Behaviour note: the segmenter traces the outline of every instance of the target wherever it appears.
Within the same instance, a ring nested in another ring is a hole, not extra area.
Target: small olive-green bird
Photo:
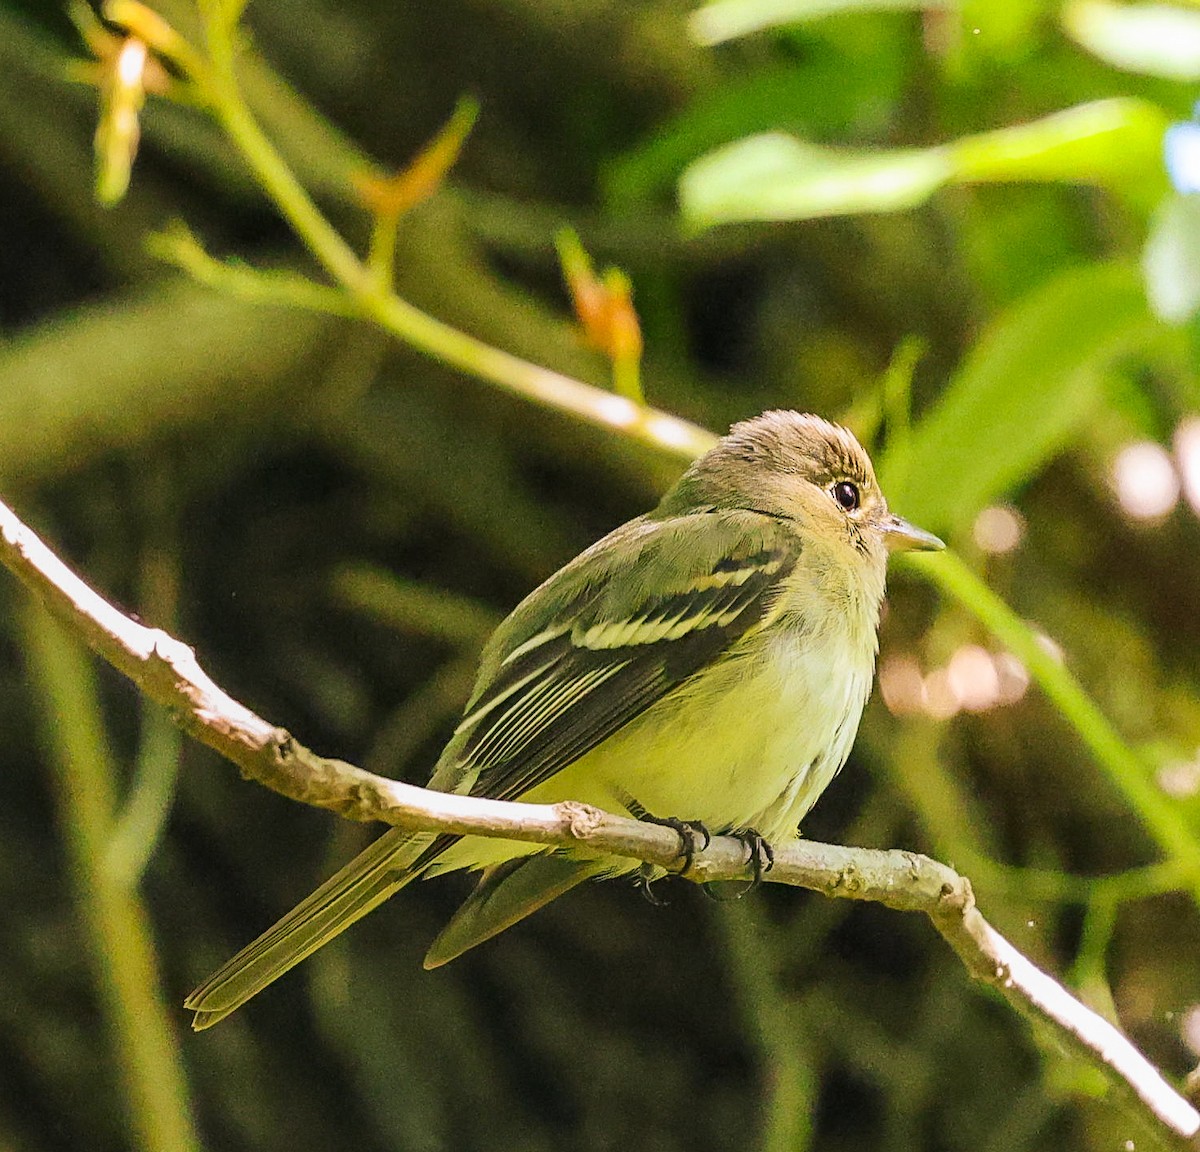
[[[941,541],[889,512],[866,453],[849,431],[811,415],[776,410],[741,423],[691,466],[654,510],[617,528],[541,584],[500,625],[484,650],[474,693],[431,778],[431,789],[538,804],[577,799],[613,812],[771,840],[789,837],[848,757],[870,689],[889,551],[942,548]],[[437,967],[503,930],[586,879],[634,873],[639,863],[625,858],[589,858],[528,843],[391,829],[202,984],[187,1000],[197,1030],[214,1024],[412,880],[462,868],[480,871],[477,887],[431,946],[425,967]]]

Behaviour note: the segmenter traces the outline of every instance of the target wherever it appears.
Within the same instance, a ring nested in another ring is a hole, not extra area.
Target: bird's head
[[[794,522],[800,530],[833,548],[847,547],[865,559],[883,565],[889,552],[905,550],[933,550],[945,547],[938,538],[891,513],[878,484],[869,456],[851,432],[818,416],[777,409],[734,425],[729,434],[690,467],[660,504],[659,513],[675,514],[707,508],[751,510]]]

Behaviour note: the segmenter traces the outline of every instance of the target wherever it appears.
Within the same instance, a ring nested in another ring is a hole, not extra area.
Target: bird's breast
[[[703,821],[714,831],[754,827],[770,840],[791,837],[799,821],[836,774],[848,754],[870,686],[874,653],[873,631],[866,646],[844,617],[821,620],[785,611],[771,626],[742,639],[719,663],[695,675],[608,740],[563,771],[554,783],[554,791],[608,807],[630,807],[631,801],[652,815]]]

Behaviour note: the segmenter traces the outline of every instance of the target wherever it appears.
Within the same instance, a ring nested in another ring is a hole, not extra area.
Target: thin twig
[[[532,806],[433,792],[374,775],[340,761],[320,757],[224,693],[201,668],[192,649],[158,629],[146,627],[124,615],[87,586],[7,507],[0,503],[0,560],[61,620],[150,697],[165,706],[184,730],[238,765],[243,775],[291,798],[357,820],[380,820],[392,825],[571,846],[604,855],[621,855],[668,867],[678,866],[678,835],[667,828],[617,817],[575,802]],[[946,866],[911,852],[871,850],[799,841],[778,847],[769,880],[816,890],[830,896],[876,902],[898,910],[924,912],[963,961],[971,975],[997,989],[1024,1017],[1050,1028],[1066,1049],[1101,1071],[1116,1093],[1141,1116],[1164,1148],[1200,1149],[1200,1115],[1115,1027],[1085,1007],[991,927],[976,908],[970,882]],[[715,837],[709,847],[696,853],[687,877],[701,882],[749,878],[744,844],[732,837]]]

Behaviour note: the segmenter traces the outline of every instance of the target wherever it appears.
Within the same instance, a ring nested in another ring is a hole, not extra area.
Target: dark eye
[[[860,493],[858,487],[852,482],[843,480],[836,483],[831,490],[833,497],[842,509],[848,512],[858,509],[860,502]]]

